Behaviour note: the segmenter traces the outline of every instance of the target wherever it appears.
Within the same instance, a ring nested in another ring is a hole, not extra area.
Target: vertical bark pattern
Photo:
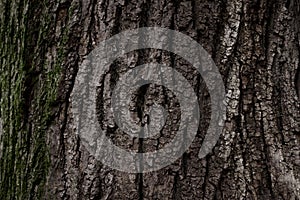
[[[299,1],[249,0],[208,1],[186,0],[112,1],[106,0],[12,1],[0,0],[1,50],[0,83],[1,116],[5,130],[1,137],[0,194],[5,199],[198,199],[300,199],[300,147],[299,70],[300,56]],[[221,73],[226,87],[226,99],[228,106],[224,130],[213,152],[203,159],[197,157],[210,120],[210,98],[204,80],[189,63],[178,56],[166,51],[150,49],[131,52],[116,60],[103,77],[99,77],[97,108],[99,123],[111,138],[114,143],[124,148],[145,152],[161,148],[173,138],[180,122],[180,106],[171,91],[164,87],[150,84],[142,88],[133,95],[132,110],[138,124],[146,123],[150,107],[155,102],[164,106],[169,113],[164,127],[156,137],[149,139],[132,139],[118,128],[109,109],[111,105],[111,94],[118,80],[128,69],[145,63],[154,62],[174,67],[188,80],[198,94],[200,110],[200,126],[195,140],[189,149],[173,164],[158,171],[144,174],[130,174],[113,170],[103,165],[88,153],[75,132],[70,96],[78,68],[87,55],[102,41],[122,31],[147,26],[164,27],[179,31],[191,37],[201,44],[213,58]]]

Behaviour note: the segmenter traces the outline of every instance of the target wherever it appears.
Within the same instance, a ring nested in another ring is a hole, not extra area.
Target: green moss
[[[50,28],[54,24],[50,19],[51,15],[48,11],[49,2],[45,1],[0,0],[1,13],[0,14],[0,74],[0,116],[3,122],[3,134],[0,141],[3,148],[0,163],[0,195],[1,199],[39,199],[43,198],[45,185],[50,167],[50,163],[49,148],[47,144],[47,132],[53,110],[52,106],[57,98],[57,90],[59,82],[61,66],[65,59],[66,55],[63,48],[68,40],[68,29],[66,29],[59,44],[58,56],[55,63],[46,62],[45,53],[49,45],[48,40],[50,36]]]

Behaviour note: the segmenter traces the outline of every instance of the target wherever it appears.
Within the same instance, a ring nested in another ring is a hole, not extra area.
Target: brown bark
[[[41,11],[32,14],[36,22],[28,23],[27,28],[41,29],[47,23],[47,28],[41,38],[41,43],[33,43],[31,48],[37,51],[37,58],[30,58],[27,65],[36,64],[33,68],[37,75],[37,83],[44,83],[48,78],[43,76],[44,71],[50,71],[58,64],[60,71],[55,80],[59,79],[56,101],[51,107],[51,113],[44,136],[47,137],[51,164],[47,178],[45,199],[287,199],[300,199],[300,162],[299,151],[300,133],[299,86],[299,72],[300,55],[299,4],[298,0],[290,1],[234,1],[187,1],[169,0],[149,1],[67,0],[62,2],[51,1],[27,8]],[[75,134],[74,119],[71,109],[70,96],[78,68],[87,55],[102,41],[122,31],[147,26],[164,27],[179,31],[191,37],[201,44],[212,57],[222,74],[226,89],[228,106],[224,130],[212,153],[200,160],[197,156],[210,121],[210,98],[204,81],[192,66],[181,58],[168,52],[153,49],[136,51],[127,54],[116,61],[104,77],[98,77],[100,82],[98,101],[99,122],[115,143],[121,147],[145,152],[161,148],[173,138],[176,132],[180,114],[180,107],[170,91],[160,86],[150,85],[139,90],[136,95],[137,119],[145,120],[150,105],[156,102],[171,110],[165,126],[156,138],[144,140],[132,140],[114,124],[112,114],[108,111],[111,93],[119,77],[131,67],[146,63],[155,62],[174,67],[191,83],[198,95],[201,117],[198,133],[191,147],[175,163],[156,172],[140,174],[129,174],[110,169],[95,159],[82,144],[80,138]],[[26,84],[32,84],[29,90],[34,91],[31,97],[26,97],[28,91],[23,94],[29,109],[23,111],[30,120],[21,121],[28,126],[35,126],[37,122],[29,117],[34,116],[35,100],[44,84],[31,83],[29,78]],[[34,42],[34,32],[28,32],[26,43]],[[43,11],[49,21],[42,23],[45,18],[38,19]],[[40,65],[47,66],[39,70]],[[0,96],[4,100],[4,91]],[[20,14],[25,7],[20,7]]]

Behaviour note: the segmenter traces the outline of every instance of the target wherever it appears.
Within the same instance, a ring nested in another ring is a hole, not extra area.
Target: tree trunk
[[[59,1],[0,0],[0,7],[0,53],[1,57],[0,64],[0,117],[3,122],[0,151],[0,199],[267,199],[300,199],[300,111],[299,107],[300,75],[300,0],[276,1],[259,0],[243,1],[181,1],[175,0],[153,1],[63,0]],[[147,152],[161,148],[173,138],[178,127],[180,110],[177,100],[167,88],[151,84],[143,87],[135,93],[136,120],[144,121],[149,113],[149,106],[155,102],[169,108],[170,115],[159,135],[152,139],[131,139],[116,126],[112,115],[109,110],[111,102],[111,93],[119,79],[130,67],[152,62],[162,63],[179,71],[192,85],[198,96],[200,111],[200,125],[195,139],[187,151],[174,163],[160,170],[148,173],[132,174],[118,171],[105,166],[91,155],[76,132],[72,110],[72,101],[70,97],[80,65],[91,51],[101,42],[120,32],[137,28],[154,26],[172,29],[185,34],[197,41],[211,55],[223,78],[226,89],[227,110],[224,129],[213,151],[204,158],[198,158],[198,153],[210,122],[210,96],[205,82],[192,65],[179,56],[166,51],[149,49],[131,52],[116,60],[105,75],[99,78],[100,85],[97,100],[97,110],[100,125],[104,128],[114,143],[121,147],[141,152]]]

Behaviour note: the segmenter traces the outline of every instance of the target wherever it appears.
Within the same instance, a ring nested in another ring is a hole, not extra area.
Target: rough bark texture
[[[101,0],[80,0],[42,1],[0,0],[0,56],[0,82],[1,118],[3,122],[3,132],[1,136],[0,185],[0,199],[184,199],[300,199],[300,111],[299,107],[300,77],[300,5],[298,0],[279,1],[271,0],[214,1],[182,0],[117,1]],[[136,94],[136,119],[144,122],[150,107],[154,102],[165,106],[170,113],[165,126],[156,138],[144,140],[131,139],[114,125],[112,115],[109,111],[111,92],[119,78],[123,74],[131,67],[150,62],[162,63],[175,68],[187,78],[198,94],[201,111],[201,122],[196,139],[186,153],[173,164],[158,171],[144,174],[130,174],[117,171],[104,166],[88,153],[75,132],[72,114],[70,110],[70,96],[79,65],[98,43],[122,31],[145,26],[153,26],[164,27],[179,31],[193,38],[207,50],[219,68],[226,86],[228,108],[224,130],[213,152],[201,160],[197,156],[209,122],[210,102],[209,94],[202,78],[191,65],[179,57],[168,52],[153,49],[132,52],[117,60],[107,73],[98,79],[100,83],[98,100],[99,123],[119,146],[144,152],[161,148],[175,135],[180,117],[180,108],[176,99],[167,88],[151,85],[141,88]]]

